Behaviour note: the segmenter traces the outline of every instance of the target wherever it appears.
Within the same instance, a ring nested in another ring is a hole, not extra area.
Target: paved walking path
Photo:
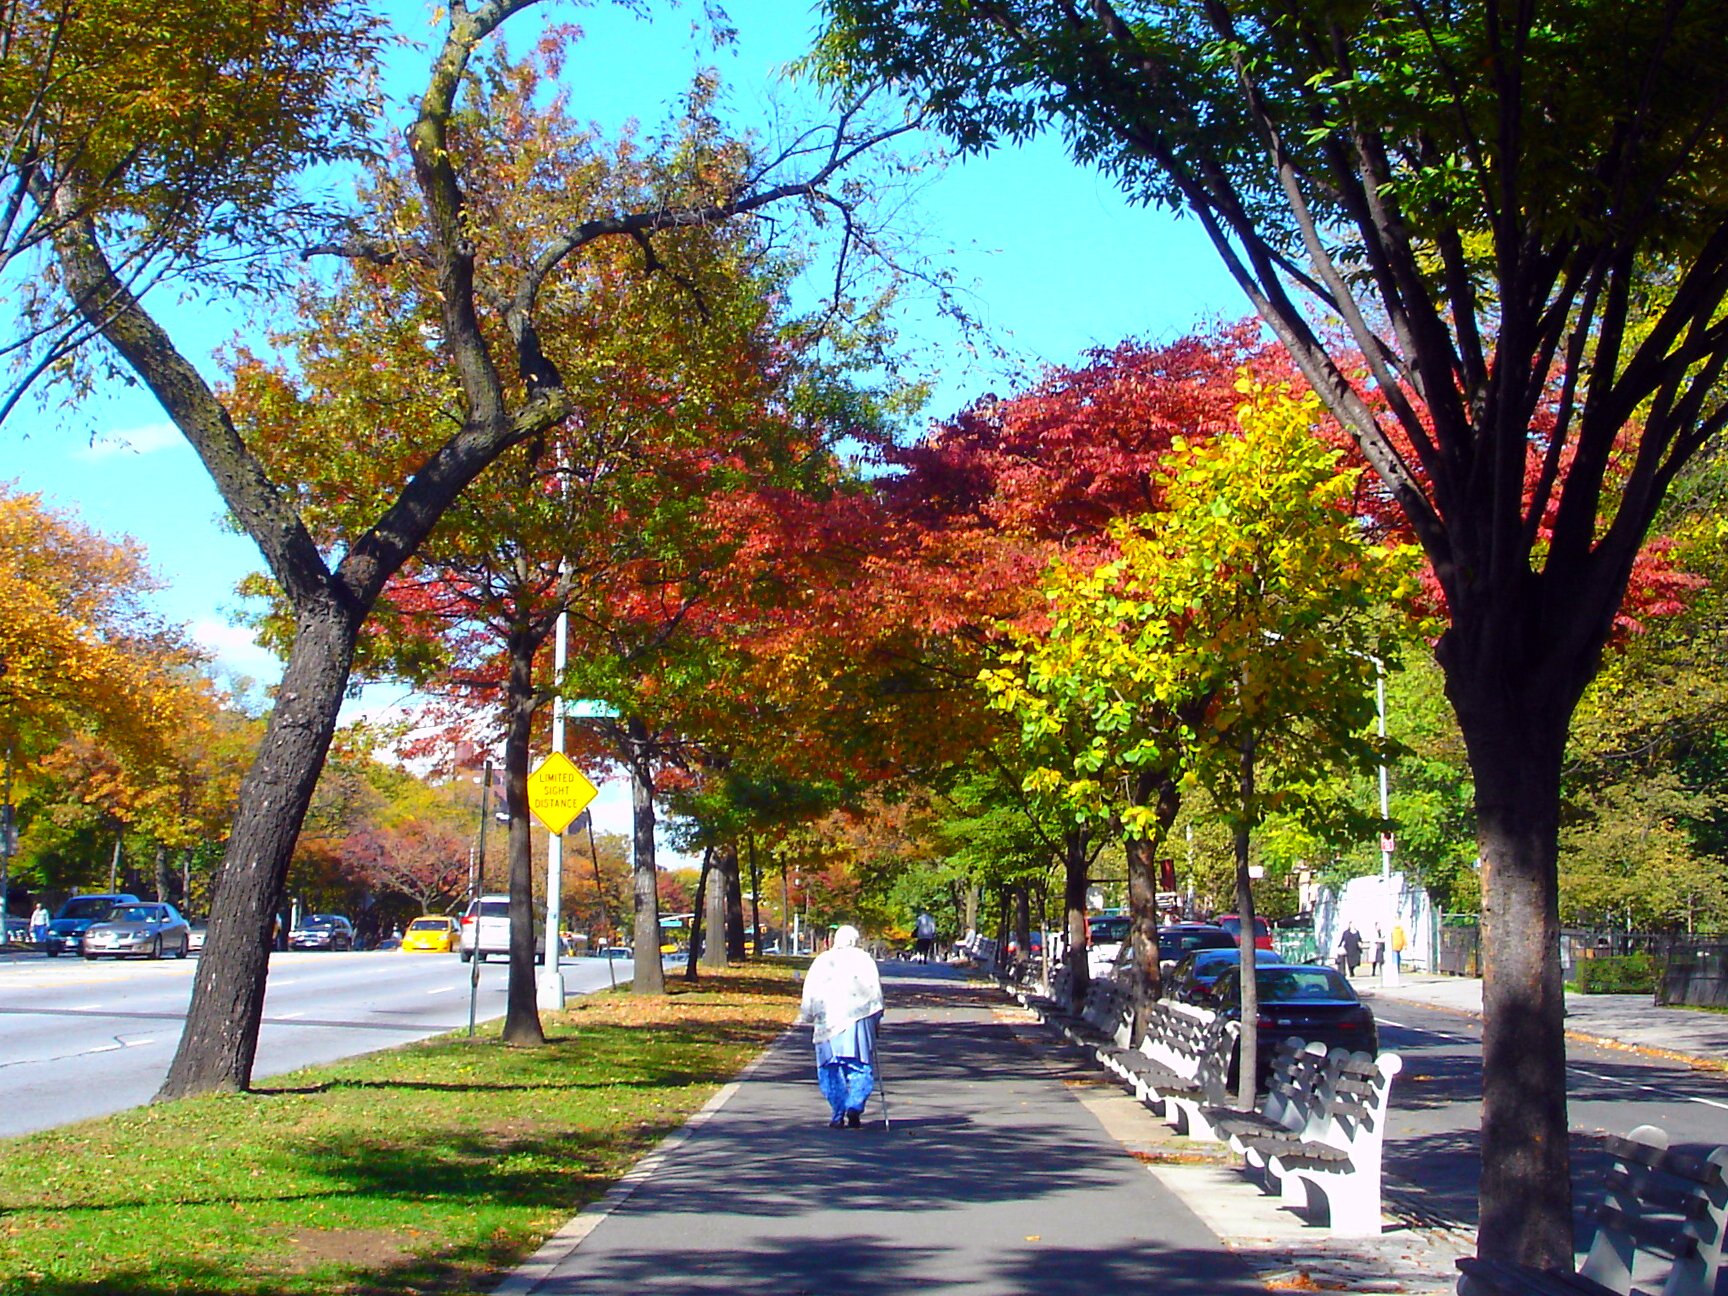
[[[1143,1291],[1169,1296],[1334,1290],[1440,1296],[1454,1290],[1454,1258],[1475,1250],[1468,1229],[1394,1219],[1378,1239],[1339,1240],[1267,1197],[1218,1153],[1178,1136],[995,990],[967,983],[948,968],[884,964],[889,1006],[882,1037],[891,1128],[875,1098],[861,1131],[833,1131],[813,1079],[807,1031],[791,1031],[596,1206],[581,1214],[497,1290],[505,1296],[678,1292],[722,1296],[888,1296],[912,1292],[1104,1296]],[[1569,1029],[1598,1040],[1705,1060],[1728,1058],[1728,1015],[1653,1009],[1647,996],[1568,996]],[[1364,996],[1480,1013],[1480,981],[1408,973],[1398,988],[1358,981]]]
[[[1184,1203],[1146,1170],[1075,1096],[1094,1086],[1091,1070],[1069,1073],[1061,1056],[1028,1047],[1015,1034],[1030,1024],[996,992],[967,985],[946,968],[885,967],[889,1005],[881,1038],[891,1129],[874,1098],[862,1130],[831,1130],[814,1081],[807,1031],[791,1032],[691,1125],[499,1289],[507,1294],[642,1293],[858,1296],[1039,1292],[1041,1296],[1096,1296],[1154,1290],[1165,1296],[1247,1296],[1265,1289]]]

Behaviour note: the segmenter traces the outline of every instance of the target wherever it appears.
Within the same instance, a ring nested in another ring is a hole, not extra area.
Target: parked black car
[[[1211,924],[1181,923],[1161,927],[1158,934],[1160,966],[1166,968],[1196,949],[1221,949],[1236,947],[1236,938],[1222,928]]]
[[[353,924],[345,915],[313,914],[303,918],[290,932],[287,945],[294,950],[350,950],[354,948],[355,936]]]
[[[1164,997],[1209,1008],[1220,978],[1236,970],[1240,963],[1240,948],[1208,948],[1194,950],[1179,959],[1164,980],[1163,987]],[[1260,965],[1279,965],[1284,961],[1274,952],[1256,949],[1256,962]]]
[[[128,893],[104,893],[75,896],[65,901],[50,923],[44,950],[49,957],[56,957],[63,952],[82,953],[85,933],[90,926],[106,918],[116,905],[138,903],[138,897]]]
[[[1256,975],[1259,997],[1258,1054],[1262,1079],[1269,1068],[1272,1052],[1278,1041],[1292,1036],[1334,1047],[1373,1054],[1378,1051],[1377,1028],[1371,1010],[1363,1004],[1346,978],[1332,968],[1302,964],[1258,966]],[[1218,982],[1210,1005],[1224,1017],[1240,1019],[1240,967],[1229,970]]]

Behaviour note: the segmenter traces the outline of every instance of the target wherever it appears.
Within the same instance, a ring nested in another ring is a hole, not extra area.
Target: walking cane
[[[880,1052],[878,1048],[875,1060],[876,1088],[881,1101],[883,1113],[885,1130],[891,1129],[888,1102],[880,1064]]]

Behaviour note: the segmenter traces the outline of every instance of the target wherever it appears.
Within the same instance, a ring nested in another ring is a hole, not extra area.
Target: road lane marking
[[[1376,1024],[1414,1032],[1451,1042],[1468,1044],[1477,1042],[1473,1037],[1453,1034],[1449,1032],[1425,1026],[1418,1026],[1384,1017],[1376,1017]]]
[[[1672,1101],[1692,1102],[1728,1112],[1728,1102],[1679,1092],[1663,1086],[1589,1071],[1574,1064],[1569,1067],[1570,1072],[1580,1077],[1642,1091]],[[1378,1019],[1380,1024],[1421,1033],[1458,1043],[1479,1044],[1478,1040],[1473,1037],[1455,1035],[1425,1027],[1413,1026],[1388,1019]]]
[[[1680,1093],[1660,1086],[1603,1074],[1590,1072],[1574,1067],[1575,1073],[1586,1078],[1640,1090],[1674,1100],[1693,1102],[1723,1110],[1728,1110],[1728,1102]]]
[[[428,995],[433,995],[449,993],[453,993],[462,988],[457,986],[443,986],[424,991]]]

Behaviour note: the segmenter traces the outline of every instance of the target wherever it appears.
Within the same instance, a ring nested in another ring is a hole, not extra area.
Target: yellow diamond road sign
[[[527,788],[530,811],[553,833],[561,834],[599,794],[595,786],[563,753],[553,752],[528,777]]]

